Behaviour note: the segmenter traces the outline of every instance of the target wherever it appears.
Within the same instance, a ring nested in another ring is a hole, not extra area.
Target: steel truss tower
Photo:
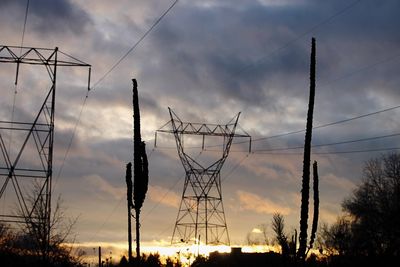
[[[17,202],[9,209],[0,209],[0,222],[4,222],[10,225],[15,224],[25,224],[36,237],[44,253],[48,254],[50,236],[52,180],[53,170],[53,154],[55,107],[57,68],[61,66],[72,67],[89,67],[88,90],[90,82],[90,65],[59,51],[58,48],[53,49],[9,46],[0,45],[0,63],[16,64],[15,86],[17,85],[21,64],[45,67],[50,79],[49,88],[45,88],[39,93],[43,96],[35,96],[38,101],[38,110],[33,111],[33,121],[21,121],[5,120],[3,115],[0,119],[0,199],[11,198]],[[10,136],[14,136],[13,144],[6,144]],[[32,189],[36,190],[36,195],[32,195]],[[25,107],[32,103],[24,103]]]
[[[234,137],[243,137],[252,138],[247,134],[235,134],[240,112],[229,122],[225,125],[184,122],[169,108],[171,121],[155,132],[173,133],[175,137],[178,154],[185,170],[185,179],[182,197],[174,229],[171,243],[195,243],[199,244],[200,240],[207,245],[230,244],[229,236],[227,226],[222,199],[221,178],[220,173],[223,165],[228,156],[232,141]],[[204,166],[198,161],[185,152],[183,137],[185,135],[197,135],[202,136],[202,149],[204,149],[204,141],[206,136],[211,136],[223,138],[222,151],[222,155],[219,159],[208,166]],[[169,124],[172,129],[168,130],[163,129]]]

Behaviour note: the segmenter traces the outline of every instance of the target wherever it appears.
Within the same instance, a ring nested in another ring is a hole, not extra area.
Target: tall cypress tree
[[[145,148],[145,143],[141,140],[140,119],[140,112],[138,95],[137,84],[136,79],[133,79],[133,105],[134,127],[134,175],[133,194],[134,202],[133,207],[135,211],[136,229],[136,248],[137,262],[140,263],[140,213],[148,188],[148,161]]]
[[[301,195],[301,204],[299,244],[299,249],[297,254],[299,261],[304,261],[306,256],[307,240],[308,219],[309,205],[310,176],[311,141],[312,137],[313,117],[314,106],[315,92],[315,83],[316,61],[316,57],[315,38],[312,38],[311,54],[310,71],[310,84],[309,103],[308,108],[306,129],[304,149],[303,168],[302,184]]]

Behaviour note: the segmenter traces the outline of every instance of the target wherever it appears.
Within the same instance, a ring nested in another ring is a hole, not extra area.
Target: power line
[[[354,154],[359,153],[374,152],[391,151],[395,150],[399,150],[400,148],[400,147],[392,147],[390,148],[378,148],[374,149],[356,150],[339,151],[325,152],[317,152],[313,154],[317,154],[320,155],[339,154]]]
[[[101,225],[88,241],[89,242],[93,241],[93,240],[103,228],[105,225],[107,223],[114,213],[116,211],[117,207],[119,207],[122,202],[123,199],[126,199],[123,197],[121,197],[111,211],[112,212],[109,212],[107,217],[105,219]]]
[[[121,205],[122,201],[126,198],[123,197],[122,196],[114,206],[111,211],[112,212],[109,212],[107,217],[105,218],[100,226],[96,231],[91,237],[88,242],[91,242],[101,231],[106,224],[110,219],[115,212],[117,208]],[[151,151],[149,157],[150,157],[152,153],[155,150]]]
[[[159,206],[159,205],[178,183],[180,181],[186,176],[184,175],[180,177],[172,184],[172,185],[164,194],[160,200],[155,204],[153,206],[144,216],[143,218],[147,217],[155,208]],[[245,159],[249,157],[249,154],[247,154],[230,169],[227,173],[222,180],[223,181],[227,179],[244,161]],[[200,157],[201,152],[196,156],[197,159],[199,155]]]
[[[391,61],[396,60],[400,57],[400,53],[395,55],[378,61],[362,67],[351,72],[325,82],[322,81],[320,84],[324,86],[328,85],[358,73],[372,68],[377,66],[381,64],[387,63]],[[400,105],[373,112],[364,114],[351,118],[338,121],[317,126],[312,129],[316,129],[325,127],[346,122],[366,117],[393,110],[398,109]],[[305,128],[301,130],[298,130],[290,132],[263,137],[258,138],[251,140],[254,142],[272,138],[283,137],[289,135],[305,132]],[[234,142],[233,144],[247,143],[245,142]]]
[[[93,86],[88,88],[88,92],[92,89],[93,89],[100,83],[119,65],[145,38],[159,23],[176,4],[177,4],[178,0],[175,0],[171,6],[158,18],[155,22],[145,33],[122,57],[96,82]],[[61,174],[61,172],[65,163],[66,158],[68,154],[74,138],[75,136],[76,131],[81,119],[82,113],[87,100],[89,94],[87,93],[83,103],[76,123],[65,155],[61,166],[57,176],[56,181],[57,182]],[[151,155],[153,151],[149,154]]]
[[[362,138],[350,140],[340,141],[329,143],[324,143],[312,145],[313,148],[320,147],[332,146],[346,144],[362,142],[375,140],[393,137],[400,136],[400,133],[396,133],[392,134],[382,135],[377,136]],[[283,147],[279,148],[261,149],[257,149],[252,151],[252,153],[259,154],[264,154],[262,153],[269,154],[265,152],[285,151],[301,149],[305,148],[302,146],[295,146],[293,147]],[[247,149],[242,151],[238,150],[233,150],[230,152],[237,153],[248,153]],[[217,150],[204,150],[207,151],[217,152]],[[161,149],[163,149],[162,146]]]
[[[169,12],[173,7],[177,4],[178,0],[175,0],[171,5],[155,22],[144,34],[108,71],[92,86],[92,90],[107,77],[127,56],[135,49]],[[273,52],[270,54],[276,53],[276,52],[285,48],[305,35],[313,31],[323,25],[327,23],[337,16],[343,13],[352,7],[356,4],[362,0],[359,0],[354,2],[347,6],[343,9],[324,20],[299,36]],[[64,157],[56,182],[57,182],[65,162],[65,160],[71,146],[76,130],[81,118],[82,112],[86,102],[87,96],[86,97],[80,111],[79,117],[75,125],[72,137],[69,143],[66,154]],[[24,23],[22,39],[22,44],[24,39],[28,11],[29,5],[29,0],[27,2]],[[303,130],[296,132],[301,132],[305,130]],[[259,141],[259,139],[253,141]]]
[[[362,0],[356,0],[338,11],[329,17],[321,21],[320,22],[304,32],[297,36],[293,39],[289,41],[282,46],[274,50],[267,55],[263,56],[254,62],[246,65],[234,73],[235,76],[245,71],[245,70],[255,66],[265,61],[266,58],[275,54],[282,50],[286,49],[288,47],[308,34],[316,30],[322,26],[328,23],[335,18],[353,7],[361,1]],[[249,106],[247,106],[243,112],[249,108]]]
[[[363,118],[371,116],[390,111],[400,108],[400,104],[392,107],[372,112],[356,116],[350,118],[337,121],[319,125],[318,125],[312,128],[314,129],[318,129],[344,123]],[[300,133],[305,132],[305,129],[300,129],[302,130],[297,130],[289,132],[262,137],[256,138],[257,139],[252,139],[252,142],[256,142],[265,140],[270,139],[288,136],[291,135]],[[233,144],[238,144],[247,143],[247,141],[242,141],[238,142],[233,142]],[[157,146],[157,148],[166,149],[173,149],[173,147],[163,147]],[[219,145],[214,145],[210,146],[205,146],[205,148],[221,146]],[[192,146],[194,147],[189,147],[192,148],[202,148],[199,146]],[[374,137],[377,138],[383,138],[381,137]],[[211,150],[205,150],[208,151],[213,151]],[[398,134],[393,134],[396,135]]]
[[[235,164],[225,176],[222,180],[223,181],[224,181],[239,167],[245,160],[246,159],[248,158],[250,154],[246,154],[242,159]]]
[[[155,22],[144,34],[117,62],[91,87],[89,88],[84,101],[81,107],[81,110],[73,131],[72,138],[71,138],[65,155],[57,177],[56,182],[57,184],[58,179],[61,174],[62,169],[69,151],[78,126],[81,119],[82,113],[87,100],[89,91],[93,89],[105,79],[124,59],[143,41],[146,37],[159,23],[176,4],[177,4],[178,0],[175,0],[172,4]],[[99,233],[116,209],[121,203],[123,198],[122,197],[114,207],[112,211],[100,227],[91,238],[90,240],[93,240],[95,236]],[[153,151],[149,154],[151,155]]]
[[[75,136],[77,129],[78,126],[81,120],[83,110],[87,102],[88,97],[88,93],[87,93],[81,106],[81,108],[76,122],[74,126],[73,132],[68,144],[67,149],[64,156],[60,167],[54,184],[54,188],[55,188],[60,177],[68,155],[72,145],[73,140]]]
[[[22,50],[22,46],[23,48],[25,34],[27,21],[29,6],[30,0],[27,0],[27,2],[25,12],[24,22],[22,35],[21,42],[21,52]]]
[[[27,0],[25,11],[23,28],[22,32],[20,54],[21,57],[22,51],[22,46],[23,48],[25,34],[27,21],[29,6],[30,0]],[[16,101],[18,91],[18,87],[17,83],[18,79],[18,73],[15,79],[14,89],[13,102],[12,109],[11,118],[12,126],[13,124],[15,111]],[[11,153],[11,147],[13,136],[11,129],[10,131],[9,150]]]
[[[245,159],[249,157],[249,154],[247,154],[230,169],[221,181],[223,181],[227,179],[244,161]],[[182,177],[180,177],[168,190],[163,196],[162,199],[155,204],[150,211],[146,213],[146,214],[143,218],[147,217],[162,201],[166,196],[176,185],[184,176]],[[157,235],[159,236],[163,235],[165,232],[171,229],[173,229],[173,226],[168,226]]]
[[[174,7],[177,4],[178,0],[175,0],[169,7],[155,22],[144,34],[115,64],[90,88],[93,89],[105,79],[125,58],[144,40],[147,36],[159,23]],[[273,54],[287,47],[292,43],[298,40],[307,34],[315,30],[321,26],[327,23],[337,16],[343,13],[362,0],[357,0],[352,3],[321,22],[310,29],[271,53],[269,54]],[[61,166],[56,179],[56,184],[62,171],[66,158],[69,152],[78,124],[79,124],[84,106],[85,106],[88,95],[87,95],[82,105],[80,113],[71,138],[65,155]],[[29,4],[29,0],[28,0],[25,14],[24,27],[22,39],[23,42],[25,30],[27,18]],[[286,134],[268,137],[270,138],[287,135],[288,133]],[[289,134],[297,133],[302,132],[305,130],[300,130]],[[252,141],[259,141],[263,139],[256,139]],[[264,56],[259,62],[265,58]]]
[[[339,145],[353,143],[369,141],[375,140],[392,137],[400,136],[400,133],[394,133],[396,134],[392,134],[363,138],[359,139],[342,141],[330,143],[312,145],[313,148],[318,147],[322,147]],[[263,149],[253,150],[253,152],[264,152],[283,151],[301,149],[305,148],[302,146],[297,146],[295,147],[279,148]],[[241,151],[244,152],[246,151]]]
[[[325,87],[325,86],[336,82],[342,80],[351,76],[370,69],[382,64],[386,63],[399,59],[400,55],[400,52],[399,54],[395,54],[388,57],[375,62],[357,69],[348,73],[333,79],[327,81],[323,81],[320,83],[320,86]]]
[[[378,152],[387,151],[400,150],[400,147],[393,147],[389,148],[378,148],[374,149],[354,150],[337,151],[325,152],[313,152],[313,154],[319,155],[342,154],[353,154],[357,153]],[[359,142],[374,140],[398,136],[400,135],[400,133],[394,133],[396,134],[391,134],[371,137],[352,140],[349,140],[337,142],[323,144],[319,144],[312,146],[315,147],[331,146],[335,145],[352,143]],[[280,149],[260,150],[254,150],[251,154],[259,154],[278,155],[300,155],[303,153],[268,153],[277,150],[287,150],[303,148],[302,146],[300,147],[284,148]],[[250,154],[247,153],[243,158],[234,165],[227,174],[222,180],[223,181],[227,179],[244,161],[244,160],[248,158]],[[160,200],[146,215],[152,212],[156,206],[160,204],[162,200]],[[178,181],[179,181],[183,178],[181,176],[175,183],[172,187],[175,187]],[[168,227],[159,234],[160,235],[172,227]],[[161,198],[164,199],[171,189]],[[248,152],[246,151],[231,151],[234,152]]]
[[[184,175],[182,176],[181,176],[177,179],[175,181],[168,189],[161,198],[161,199],[154,204],[146,213],[143,217],[143,219],[144,219],[153,212],[154,209],[157,208],[170,192],[172,192],[172,189],[176,187],[176,185],[186,176]]]
[[[110,70],[105,73],[92,87],[88,87],[88,92],[92,89],[93,89],[109,75],[127,56],[138,46],[140,42],[144,40],[144,39],[155,27],[170,10],[175,6],[178,1],[179,0],[175,0],[175,2],[159,17],[156,21],[145,33],[123,56],[110,68]],[[56,184],[61,174],[64,165],[68,154],[72,144],[78,126],[80,122],[84,107],[86,104],[89,94],[87,93],[83,103],[77,120],[75,124],[71,139],[70,140],[59,171],[56,180],[55,184]],[[149,154],[151,155],[153,151]],[[25,17],[25,21],[26,23],[26,19]],[[24,28],[25,30],[25,25]]]
[[[155,203],[149,211],[144,215],[143,219],[149,215],[155,208],[159,206],[159,205],[172,190],[178,183],[180,181],[186,176],[184,175],[180,177],[168,188],[168,189],[164,194],[159,201]],[[201,150],[198,155],[195,157],[195,161],[202,153]],[[153,148],[153,151],[155,151],[155,148]]]
[[[114,213],[117,208],[118,207],[119,207],[122,202],[122,200],[125,198],[120,198],[116,205],[114,206],[112,210],[95,233],[94,233],[89,242],[93,240],[102,229],[109,220]],[[158,202],[154,204],[152,208],[144,215],[142,219],[145,219],[155,208],[159,206],[159,205],[178,183],[184,176],[176,180],[174,183],[163,196]],[[155,150],[153,149],[150,154],[149,157]],[[201,154],[200,152],[199,154],[196,158]]]
[[[346,74],[333,79],[329,81],[324,82],[320,83],[324,86],[328,85],[358,73],[388,62],[398,59],[400,57],[400,53],[395,55],[362,67],[358,69]],[[315,129],[327,127],[333,125],[339,124],[358,119],[370,116],[400,108],[400,105],[373,112],[364,114],[346,119],[341,120],[313,127]],[[265,137],[255,138],[257,139],[252,139],[252,142],[262,141],[263,140],[281,137],[300,133],[305,132],[305,128],[300,130],[297,130],[285,133],[278,134]],[[239,142],[234,142],[233,144],[247,143],[247,141],[241,141]],[[191,147],[185,147],[188,149],[201,148],[197,146]],[[173,147],[163,147],[163,149],[173,149]],[[209,147],[217,147],[220,145],[214,145],[212,146],[206,146]]]
[[[105,79],[121,62],[138,46],[146,37],[159,23],[176,4],[177,4],[178,0],[175,0],[169,7],[155,22],[142,36],[123,56],[100,78],[92,87],[91,89],[93,89]]]
[[[345,119],[333,122],[320,125],[313,127],[313,129],[318,129],[326,127],[344,123],[355,120],[386,112],[400,108],[400,104],[392,107],[372,112]],[[290,132],[263,137],[257,138],[252,140],[253,142],[265,140],[279,137],[283,137],[286,136],[303,132],[305,132],[305,129],[301,129],[303,130],[298,130]],[[238,142],[234,144],[245,143],[243,142]]]
[[[174,226],[174,224],[170,224],[172,225],[169,225],[160,232],[159,233],[157,236],[159,237],[163,235],[163,234],[169,230],[171,230],[172,233]]]
[[[265,61],[267,57],[271,56],[279,52],[280,51],[285,49],[305,36],[310,33],[311,33],[316,30],[322,26],[327,24],[335,18],[340,15],[344,13],[353,7],[361,1],[362,0],[356,0],[351,3],[338,11],[327,18],[323,20],[318,23],[294,38],[286,43],[282,46],[274,50],[268,54],[260,58],[253,63],[251,63],[238,70],[235,74],[236,75],[243,72],[248,69],[257,65]]]
[[[375,115],[389,111],[400,108],[400,104],[396,106],[392,107],[365,114],[357,116],[347,119],[345,119],[331,123],[326,124],[317,126],[312,129],[317,129],[325,127],[330,126],[347,122],[355,120],[362,118],[368,117],[374,115]]]
[[[357,150],[350,150],[336,151],[318,152],[314,152],[311,154],[318,155],[323,155],[342,154],[354,154],[372,152],[380,152],[387,151],[400,150],[400,147],[392,147],[388,148],[377,148],[373,149]],[[278,153],[274,152],[262,152],[258,153],[254,152],[254,154],[263,155],[301,155],[304,153],[298,152],[290,152],[286,153],[282,152]]]
[[[173,7],[177,2],[177,0],[171,5],[171,6],[159,19],[145,34],[125,55],[118,61],[117,61],[109,71],[97,82],[95,84],[92,88],[93,89],[100,83],[121,63],[128,55],[128,54],[132,52],[135,48],[146,36],[156,25]],[[81,112],[82,114],[83,106],[86,104],[83,104],[81,110],[78,120],[75,126],[73,136],[75,135],[75,131],[78,124],[80,120]],[[69,145],[67,151],[69,151],[72,141],[73,137],[72,137]],[[360,1],[360,0],[359,1],[355,1],[353,5],[356,5],[354,4]],[[304,130],[301,130],[297,132],[304,132]],[[86,101],[86,97],[84,102],[85,103]],[[62,165],[63,166],[64,165],[64,161]],[[328,21],[331,19],[332,19],[331,17]],[[273,137],[268,137],[271,138]],[[243,160],[245,159],[244,157]]]

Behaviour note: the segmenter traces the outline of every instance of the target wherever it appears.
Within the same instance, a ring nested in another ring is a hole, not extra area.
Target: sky
[[[53,196],[61,196],[68,216],[77,218],[75,243],[94,247],[100,244],[125,246],[127,224],[125,166],[132,158],[132,77],[138,80],[142,121],[142,136],[147,145],[150,177],[149,189],[142,211],[142,241],[147,246],[169,245],[181,198],[185,173],[177,153],[173,137],[166,134],[160,135],[154,148],[154,132],[169,120],[168,106],[184,121],[225,124],[240,111],[238,131],[244,131],[253,137],[252,153],[248,153],[246,144],[234,144],[221,172],[223,201],[231,244],[245,245],[249,232],[252,238],[258,238],[260,225],[267,224],[267,234],[272,237],[270,225],[273,213],[278,212],[284,214],[288,234],[299,228],[300,198],[304,133],[308,103],[310,47],[312,36],[317,40],[317,80],[314,117],[314,126],[313,139],[312,161],[318,161],[320,182],[320,222],[333,223],[342,212],[341,203],[361,181],[363,165],[368,159],[399,149],[399,108],[400,24],[400,3],[395,0],[380,1],[254,0],[179,0],[155,26],[156,21],[175,2],[164,0],[135,1],[71,0],[30,0],[24,29],[26,1],[0,0],[1,45],[56,48],[91,65],[91,88],[87,98],[87,68],[58,68],[57,79],[53,180]],[[22,65],[15,94],[15,65],[0,64],[1,120],[26,120],[36,114],[37,104],[49,82],[45,69]],[[207,162],[216,158],[216,152],[210,150],[192,152]],[[10,190],[0,204],[3,211],[12,207]],[[9,144],[11,155],[15,154],[17,136]]]

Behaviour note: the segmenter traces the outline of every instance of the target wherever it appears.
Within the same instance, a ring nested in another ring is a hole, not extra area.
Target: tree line
[[[364,165],[361,176],[361,182],[348,197],[343,200],[341,204],[343,212],[332,224],[323,223],[318,230],[314,250],[307,251],[307,262],[311,261],[320,266],[378,266],[389,266],[400,258],[400,153],[390,153],[368,160]],[[267,224],[262,224],[263,240],[256,240],[249,237],[247,241],[251,244],[274,244],[280,246],[280,254],[287,263],[295,263],[297,231],[289,233],[285,232],[285,223],[284,216],[279,213],[274,213],[271,224],[274,235],[271,241],[266,234]]]

